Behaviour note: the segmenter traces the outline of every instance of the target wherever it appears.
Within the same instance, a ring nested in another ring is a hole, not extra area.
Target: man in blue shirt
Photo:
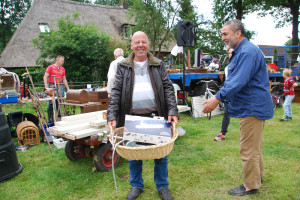
[[[269,81],[265,59],[263,54],[257,46],[248,41],[245,37],[245,30],[243,25],[240,20],[235,19],[225,23],[222,29],[222,39],[225,43],[227,48],[233,48],[232,57],[228,66],[228,77],[223,86],[214,98],[208,100],[203,103],[205,105],[202,112],[208,113],[215,109],[221,101],[228,105],[228,113],[230,117],[240,118],[240,153],[244,175],[244,183],[239,187],[229,190],[229,194],[241,196],[258,193],[258,189],[261,185],[264,168],[262,153],[262,137],[265,120],[273,118],[273,112]]]

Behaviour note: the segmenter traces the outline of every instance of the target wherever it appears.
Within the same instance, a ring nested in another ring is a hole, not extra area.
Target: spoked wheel
[[[66,144],[65,149],[65,151],[67,158],[71,160],[72,161],[76,161],[80,159],[85,157],[85,155],[84,151],[83,146],[79,144],[76,142],[72,141],[68,141]]]
[[[277,106],[276,103],[277,105],[276,101],[273,100],[273,111],[275,111],[277,107]]]
[[[283,98],[280,94],[280,96],[278,96],[277,102],[278,100],[277,104],[277,107],[281,108],[283,105],[284,103]]]
[[[274,112],[276,110],[277,104],[276,99],[273,95],[272,97],[273,109]]]
[[[114,158],[113,160],[112,158],[113,152],[112,145],[109,143],[97,147],[99,148],[95,151],[95,153],[93,158],[93,162],[95,166],[98,171],[107,172],[111,170],[112,168],[112,159],[114,162],[114,168],[116,168],[119,164],[120,160],[120,156],[115,151]]]

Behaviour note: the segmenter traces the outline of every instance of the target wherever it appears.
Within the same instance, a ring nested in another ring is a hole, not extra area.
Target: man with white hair
[[[108,97],[110,97],[110,95],[113,85],[114,85],[115,77],[117,70],[117,64],[123,60],[124,59],[123,55],[124,55],[123,49],[119,48],[118,48],[114,50],[114,54],[115,60],[111,62],[107,76],[108,80],[107,85],[107,89]]]
[[[107,119],[109,127],[122,127],[125,123],[125,115],[132,115],[150,117],[154,114],[163,117],[176,126],[178,122],[178,111],[172,83],[169,78],[165,67],[163,61],[156,58],[149,52],[149,40],[147,34],[141,31],[138,31],[133,34],[131,44],[132,53],[124,60],[118,64],[115,82],[111,92],[110,101],[107,111]],[[173,200],[172,196],[168,188],[169,184],[168,179],[168,160],[167,156],[163,158],[154,160],[154,180],[159,194],[162,200]],[[130,178],[131,190],[127,196],[127,200],[134,200],[141,194],[144,189],[144,182],[142,176],[143,160],[129,160]]]

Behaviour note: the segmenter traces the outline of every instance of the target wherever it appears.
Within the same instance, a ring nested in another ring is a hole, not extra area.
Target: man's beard
[[[231,41],[229,41],[228,45],[226,45],[227,50],[228,49],[232,48],[235,49],[236,47],[237,41],[235,40]]]

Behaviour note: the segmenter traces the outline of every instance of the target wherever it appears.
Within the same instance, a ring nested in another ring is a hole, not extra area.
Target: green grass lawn
[[[222,116],[213,116],[211,120],[204,118],[197,118],[197,125],[188,113],[181,114],[179,125],[186,130],[186,134],[178,138],[169,157],[169,174],[170,190],[175,200],[223,199],[300,199],[299,191],[300,187],[300,104],[293,103],[293,121],[282,122],[278,120],[283,114],[283,108],[277,108],[273,119],[266,121],[263,139],[263,152],[265,164],[265,171],[264,180],[259,194],[242,197],[233,197],[228,195],[227,191],[242,184],[243,180],[241,161],[239,154],[239,119],[231,119],[226,140],[218,143],[212,139],[220,132]],[[52,144],[54,152],[52,155],[47,144],[44,143],[31,148],[25,152],[17,152],[18,160],[23,166],[23,172],[0,184],[0,199],[6,200],[19,199],[96,199],[124,199],[131,187],[129,183],[129,172],[127,160],[121,159],[119,167],[115,169],[119,192],[115,191],[112,172],[103,173],[99,172],[93,172],[93,163],[89,157],[76,162],[71,162],[65,155],[64,149],[58,149]],[[143,176],[145,184],[145,190],[138,199],[147,200],[160,199],[153,180],[153,160],[145,160],[143,168]],[[12,108],[5,106],[2,110],[7,113]],[[29,113],[31,108],[26,108]]]

